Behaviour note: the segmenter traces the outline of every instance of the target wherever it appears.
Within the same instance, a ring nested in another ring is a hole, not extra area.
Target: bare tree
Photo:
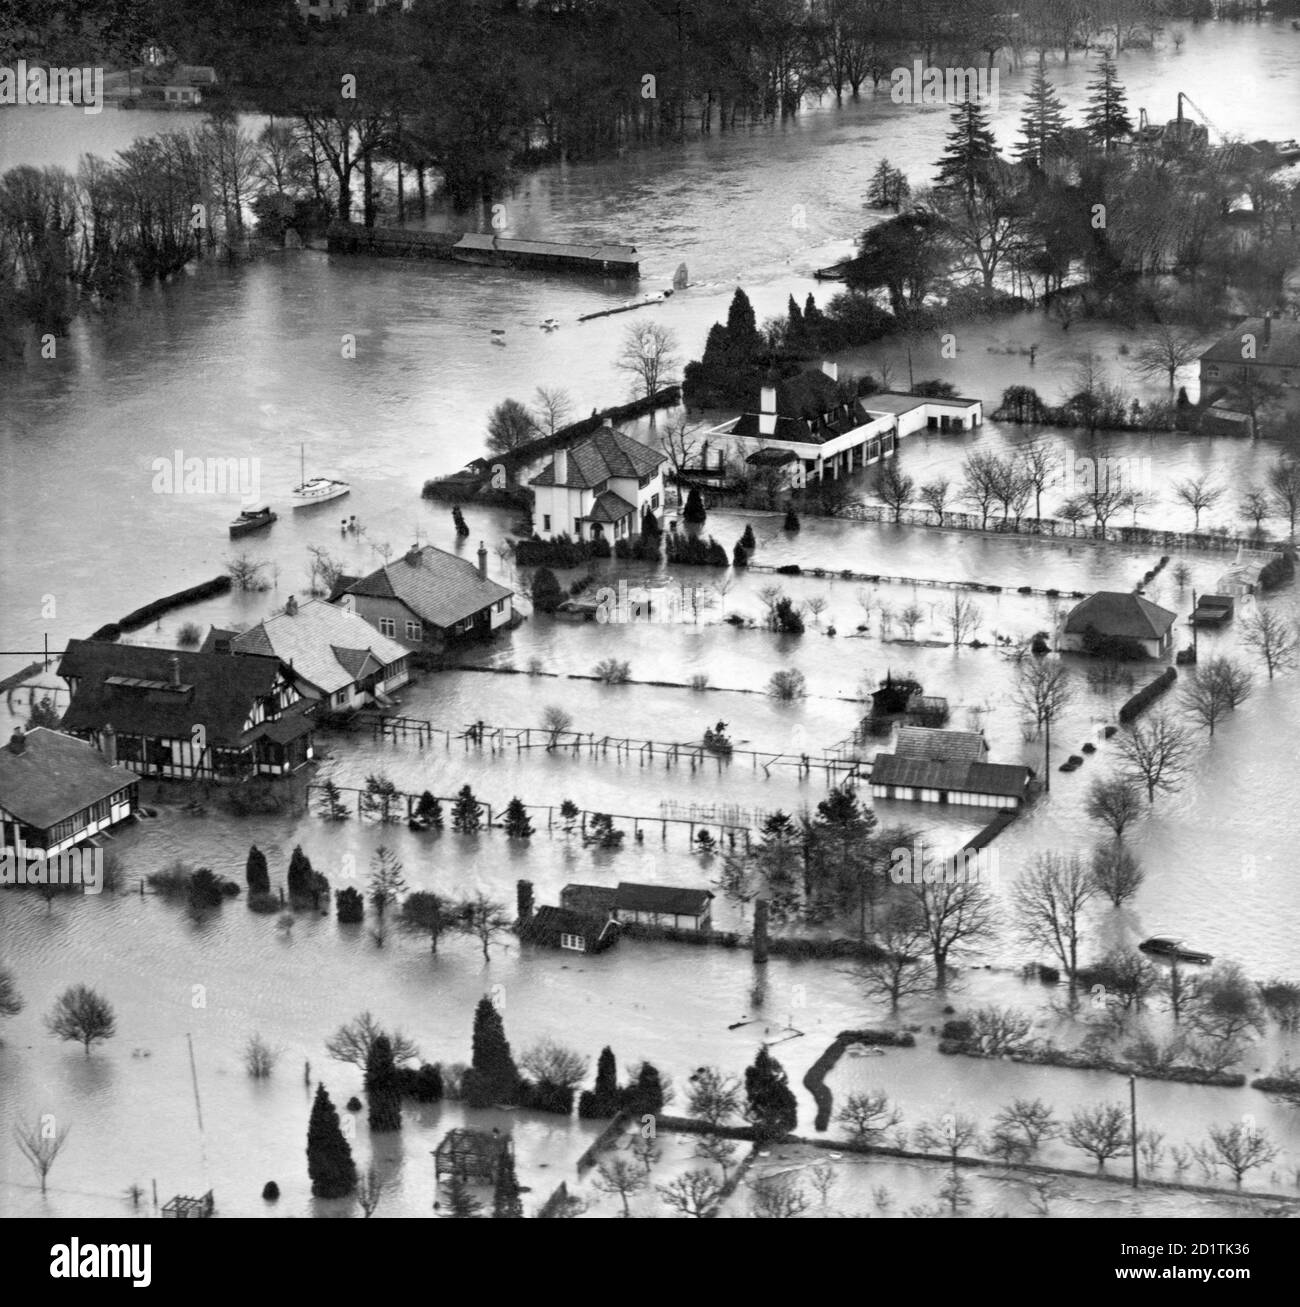
[[[914,638],[916,627],[924,616],[924,610],[916,602],[906,606],[899,614],[899,620],[903,627],[907,638],[910,639]]]
[[[1219,656],[1199,665],[1182,685],[1181,694],[1183,705],[1196,721],[1213,736],[1217,722],[1244,702],[1252,691],[1252,674],[1239,663],[1225,656]]]
[[[1087,815],[1093,820],[1107,827],[1117,841],[1122,841],[1125,831],[1142,813],[1140,791],[1131,778],[1123,776],[1095,778],[1089,788],[1086,800]]]
[[[247,554],[240,554],[226,561],[225,569],[232,582],[233,587],[242,592],[266,590],[266,583],[261,579],[266,566],[265,562],[256,562]]]
[[[788,1219],[798,1217],[810,1207],[812,1201],[798,1182],[787,1175],[759,1179],[753,1186],[751,1193],[751,1205],[754,1216],[761,1219]]]
[[[661,439],[664,451],[675,471],[679,475],[693,464],[701,449],[700,427],[691,425],[688,417],[684,411],[667,424]]]
[[[986,1005],[972,1011],[969,1015],[971,1029],[970,1046],[985,1056],[998,1057],[1015,1052],[1024,1046],[1032,1030],[1033,1016],[1022,1009],[992,1005]]]
[[[362,1176],[358,1177],[357,1186],[355,1192],[363,1212],[363,1217],[367,1219],[371,1217],[379,1205],[383,1194],[383,1188],[375,1167],[371,1164]]]
[[[1249,1122],[1238,1122],[1226,1127],[1210,1127],[1207,1152],[1212,1154],[1216,1162],[1225,1166],[1230,1170],[1239,1188],[1246,1173],[1276,1160],[1280,1150],[1265,1132]]]
[[[885,955],[877,961],[864,962],[841,971],[855,980],[868,999],[888,1001],[891,1012],[896,1012],[904,999],[933,990],[935,977],[932,963],[927,956],[929,940],[925,924],[914,903],[902,903],[892,909],[875,932],[874,941]]]
[[[1050,444],[1037,443],[1022,448],[1016,452],[1015,458],[1021,478],[1035,498],[1035,519],[1042,520],[1042,496],[1046,489],[1053,484],[1060,460]]]
[[[946,988],[951,950],[960,945],[976,945],[986,941],[994,935],[993,910],[988,894],[977,881],[937,881],[928,883],[904,885],[904,894],[914,900],[924,927],[934,967],[936,988]]]
[[[592,1182],[594,1188],[601,1192],[617,1196],[622,1204],[622,1217],[631,1218],[630,1198],[648,1186],[647,1170],[623,1157],[619,1157],[600,1164],[597,1175]]]
[[[566,420],[572,413],[574,405],[570,392],[563,388],[539,385],[534,392],[534,424],[537,429],[542,430],[549,436],[553,436],[558,428],[564,425]]]
[[[1262,520],[1270,515],[1270,501],[1265,491],[1258,487],[1250,487],[1243,494],[1239,504],[1240,514],[1252,522],[1254,535],[1262,535]]]
[[[1116,840],[1108,844],[1098,846],[1093,852],[1090,869],[1090,875],[1097,892],[1105,896],[1117,908],[1137,894],[1145,877],[1142,867],[1133,854],[1120,841]]]
[[[1285,455],[1269,468],[1267,475],[1268,489],[1278,510],[1278,515],[1287,518],[1289,535],[1294,539],[1296,528],[1296,519],[1300,509],[1300,461],[1289,455]]]
[[[547,746],[547,752],[553,751],[557,746],[560,736],[571,729],[573,720],[571,714],[560,706],[550,705],[543,709],[542,723],[543,729],[549,732],[550,737]]]
[[[871,493],[892,512],[892,519],[895,524],[899,523],[903,512],[915,497],[915,479],[902,472],[897,457],[884,460],[877,468],[871,484]]]
[[[955,592],[952,607],[948,615],[948,625],[952,635],[954,650],[959,649],[966,639],[974,634],[982,617],[981,608],[972,601]]]
[[[280,1055],[280,1050],[273,1048],[260,1034],[255,1032],[246,1043],[244,1051],[244,1061],[246,1070],[251,1077],[257,1079],[269,1078]]]
[[[1243,642],[1257,653],[1266,666],[1268,677],[1271,681],[1276,671],[1294,668],[1297,660],[1296,620],[1287,621],[1275,608],[1258,606],[1253,614],[1247,617],[1241,627]]]
[[[587,1056],[550,1038],[543,1038],[523,1053],[519,1060],[520,1067],[529,1072],[541,1083],[563,1089],[576,1088],[586,1077],[590,1063]]]
[[[809,1171],[810,1182],[818,1194],[822,1207],[828,1206],[830,1192],[834,1185],[837,1177],[834,1167],[828,1163],[820,1163]]]
[[[1217,504],[1226,492],[1226,487],[1214,483],[1213,473],[1205,472],[1196,477],[1183,479],[1173,484],[1174,497],[1194,512],[1194,531],[1199,531],[1199,521],[1201,513]]]
[[[667,1206],[682,1215],[695,1218],[707,1218],[713,1216],[719,1207],[721,1186],[715,1177],[705,1171],[696,1170],[685,1173],[666,1185],[656,1186],[656,1190]]]
[[[836,1119],[845,1129],[851,1139],[859,1143],[872,1143],[877,1141],[889,1130],[900,1124],[903,1118],[901,1112],[892,1104],[885,1091],[877,1089],[849,1094],[837,1113]]]
[[[1030,1151],[1036,1151],[1042,1141],[1057,1137],[1060,1132],[1060,1127],[1055,1118],[1052,1108],[1039,1099],[1017,1098],[995,1116],[995,1127],[997,1131],[1021,1138]]]
[[[936,525],[942,525],[944,514],[951,501],[951,484],[947,478],[938,478],[922,485],[917,493],[917,499],[936,516]]]
[[[1027,942],[1046,951],[1060,963],[1068,978],[1072,993],[1077,979],[1079,946],[1085,909],[1097,892],[1096,885],[1082,859],[1077,854],[1065,855],[1042,851],[1017,879],[1012,888],[1012,906],[1019,932]]]
[[[1146,789],[1149,803],[1153,803],[1157,791],[1172,793],[1180,787],[1191,764],[1193,745],[1188,731],[1164,714],[1155,714],[1144,723],[1136,723],[1129,733],[1118,738],[1118,747],[1128,776]]]
[[[981,517],[981,529],[986,529],[989,516],[998,500],[1000,460],[991,453],[978,451],[967,456],[962,466],[962,498],[977,509]]]
[[[921,1148],[945,1152],[954,1163],[964,1149],[970,1147],[978,1148],[980,1135],[977,1121],[967,1116],[949,1113],[931,1121],[923,1122],[917,1129],[915,1141]]]
[[[667,374],[677,367],[680,361],[676,353],[679,341],[672,330],[659,324],[642,322],[629,325],[625,331],[621,348],[615,362],[616,368],[631,375],[643,396],[649,398],[659,391]]]
[[[399,1065],[418,1057],[418,1048],[413,1041],[397,1030],[389,1032],[382,1028],[368,1009],[338,1029],[324,1044],[330,1058],[365,1069],[375,1042],[381,1035],[386,1035],[392,1048],[394,1061]]]
[[[42,1196],[46,1193],[47,1177],[67,1139],[70,1127],[56,1128],[55,1118],[48,1114],[38,1119],[35,1125],[15,1124],[14,1137],[19,1150],[29,1162],[39,1179]]]
[[[1177,370],[1199,360],[1201,350],[1196,341],[1174,324],[1162,323],[1151,328],[1145,340],[1134,357],[1134,371],[1144,377],[1163,377],[1167,379],[1169,390],[1174,390]]]
[[[1045,737],[1044,768],[1044,789],[1050,789],[1051,747],[1051,729],[1072,700],[1074,691],[1067,666],[1057,657],[1032,655],[1021,657],[1013,696],[1019,707],[1032,718],[1036,728]]]
[[[83,1043],[85,1054],[89,1055],[92,1044],[110,1039],[116,1032],[115,1016],[111,1004],[94,990],[83,984],[78,984],[67,989],[59,998],[45,1020],[51,1033],[66,1041]]]
[[[1116,1104],[1100,1104],[1093,1107],[1077,1109],[1064,1128],[1064,1141],[1097,1159],[1098,1169],[1103,1169],[1107,1160],[1120,1155],[1130,1147],[1127,1110]]]
[[[489,947],[496,939],[510,929],[512,920],[503,904],[491,898],[485,891],[480,890],[461,904],[458,912],[459,928],[464,934],[477,938],[481,946],[485,962],[490,960]]]
[[[489,415],[486,448],[490,454],[505,454],[534,439],[537,434],[537,427],[533,416],[523,404],[511,398],[507,398],[499,403]]]
[[[308,572],[310,593],[329,596],[344,575],[344,565],[340,561],[333,558],[323,546],[309,545],[307,549],[310,561]]]
[[[719,1132],[734,1118],[740,1114],[742,1105],[740,1083],[736,1077],[726,1075],[716,1067],[704,1066],[694,1072],[689,1079],[690,1086],[688,1105],[691,1115],[703,1121],[710,1127],[710,1132],[701,1137],[697,1149],[698,1154],[720,1165],[725,1183],[728,1169],[738,1149],[735,1142]]]

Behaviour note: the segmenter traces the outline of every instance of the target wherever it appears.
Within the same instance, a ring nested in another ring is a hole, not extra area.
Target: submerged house
[[[604,919],[568,908],[542,905],[519,928],[519,936],[522,941],[558,948],[587,953],[601,953],[618,942],[620,926],[616,918],[608,913]]]
[[[114,739],[117,762],[142,775],[183,780],[287,774],[313,758],[313,700],[302,695],[276,657],[171,650],[91,640],[69,640],[58,670],[71,689],[71,702],[62,722],[64,730],[94,742],[104,751]]]
[[[709,890],[620,882],[616,888],[570,883],[561,891],[561,907],[593,919],[614,919],[619,925],[640,924],[703,932],[711,929],[711,905],[714,895]]]
[[[241,634],[232,635],[227,644],[231,653],[269,655],[280,659],[300,693],[339,713],[375,702],[386,703],[388,694],[409,683],[408,650],[395,640],[384,635],[357,614],[322,600],[314,600],[300,606],[292,596],[283,611]]]
[[[1026,800],[1032,773],[1023,765],[995,764],[984,761],[989,748],[981,733],[953,731],[916,726],[901,727],[893,753],[879,752],[872,763],[870,783],[873,798],[1001,808],[1019,808]]]
[[[973,429],[983,422],[981,401],[967,398],[935,398],[887,391],[845,400],[839,389],[837,364],[824,363],[820,371],[810,370],[760,389],[757,409],[709,431],[710,440],[729,440],[750,470],[772,469],[783,488],[799,488],[814,481],[833,480],[866,467],[895,452],[899,441],[922,429],[961,431]]]
[[[17,729],[9,743],[0,750],[0,847],[25,847],[56,855],[131,817],[139,801],[139,781],[135,774],[115,762],[113,735],[109,731],[104,752],[88,742],[57,730],[37,726],[26,733]]]
[[[486,548],[480,542],[477,565],[433,546],[413,547],[406,554],[362,578],[342,577],[330,601],[365,620],[382,635],[412,651],[439,652],[454,644],[487,638],[514,619],[513,591],[488,577]]]
[[[664,474],[669,462],[662,452],[607,426],[572,444],[555,450],[550,464],[530,482],[534,497],[533,521],[536,534],[546,540],[566,533],[575,539],[590,540],[604,537],[612,541],[638,534],[642,519],[648,511],[658,513],[663,502]]]
[[[1063,623],[1058,643],[1061,650],[1076,652],[1107,652],[1114,656],[1161,658],[1169,655],[1173,646],[1173,628],[1177,615],[1134,593],[1099,591],[1083,600],[1070,611]]]
[[[1294,408],[1300,400],[1300,322],[1275,320],[1267,313],[1262,317],[1246,318],[1202,353],[1199,361],[1201,393],[1205,398],[1217,390],[1247,386],[1254,382],[1276,385],[1282,389],[1287,408]]]

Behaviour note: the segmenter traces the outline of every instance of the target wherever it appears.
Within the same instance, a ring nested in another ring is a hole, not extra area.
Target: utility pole
[[[1196,592],[1194,588],[1192,592],[1193,613],[1192,622],[1191,621],[1193,636],[1193,665],[1198,665],[1198,628],[1194,618],[1195,611],[1198,603]]]
[[[1138,1155],[1138,1138],[1136,1108],[1136,1076],[1130,1075],[1129,1079],[1130,1095],[1130,1122],[1131,1144],[1132,1174],[1133,1186],[1136,1190],[1139,1186]]]

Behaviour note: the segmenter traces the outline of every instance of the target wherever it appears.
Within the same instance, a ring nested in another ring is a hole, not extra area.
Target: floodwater
[[[493,547],[510,527],[507,515],[471,509],[468,545],[456,544],[447,508],[420,500],[419,485],[481,453],[485,415],[502,398],[562,383],[581,412],[623,398],[617,319],[578,325],[577,315],[627,298],[627,286],[470,269],[342,260],[302,251],[235,268],[199,267],[124,310],[79,319],[57,358],[6,371],[0,423],[0,550],[4,650],[56,649],[144,602],[221,572],[238,495],[155,494],[155,459],[244,457],[281,519],[247,551],[267,564],[272,590],[208,601],[132,638],[167,644],[185,621],[251,624],[307,584],[308,545],[323,545],[356,572],[418,537],[449,548]],[[341,1105],[361,1088],[359,1074],[325,1059],[324,1036],[365,1007],[416,1037],[429,1060],[466,1060],[474,1000],[497,985],[516,1051],[551,1034],[593,1056],[610,1042],[624,1067],[645,1056],[683,1082],[704,1061],[740,1071],[760,1039],[800,1031],[777,1048],[795,1083],[838,1030],[883,1018],[832,965],[772,961],[758,980],[745,954],[630,941],[598,959],[498,947],[486,965],[473,942],[391,938],[381,950],[361,931],[303,913],[287,932],[234,901],[198,925],[164,901],[132,894],[44,902],[11,892],[0,907],[0,953],[17,974],[28,1007],[4,1026],[0,1065],[0,1211],[73,1215],[131,1210],[124,1189],[157,1179],[161,1198],[214,1186],[223,1213],[297,1215],[354,1208],[311,1201],[302,1162],[307,1060]],[[554,703],[591,734],[687,742],[721,718],[740,749],[822,752],[853,732],[864,684],[905,669],[952,702],[954,726],[982,725],[996,759],[1041,767],[1042,741],[1024,738],[997,635],[1021,638],[1052,625],[1053,601],[1014,590],[1128,588],[1155,562],[1155,552],[819,520],[787,537],[777,516],[713,513],[707,528],[729,547],[750,521],[761,542],[757,562],[1003,585],[1003,594],[980,594],[982,650],[899,644],[880,607],[922,606],[919,638],[941,641],[951,589],[744,574],[694,622],[573,625],[534,617],[472,658],[497,671],[538,661],[546,677],[459,671],[429,677],[402,695],[404,711],[457,734],[473,721],[528,728]],[[644,290],[662,287],[685,260],[694,285],[648,313],[674,327],[689,358],[741,283],[763,318],[818,287],[809,272],[846,254],[862,221],[866,176],[884,154],[922,183],[941,148],[947,114],[868,100],[758,131],[529,176],[507,206],[512,234],[633,240],[641,250]],[[123,832],[118,845],[132,880],[181,856],[240,879],[249,842],[266,848],[277,881],[296,842],[335,883],[363,874],[379,842],[397,849],[413,887],[492,891],[509,902],[521,876],[549,903],[568,880],[704,883],[713,875],[675,826],[608,854],[545,827],[545,809],[565,799],[647,820],[702,804],[796,811],[822,797],[825,778],[736,758],[724,768],[530,750],[526,753],[330,736],[321,772],[348,786],[381,768],[404,789],[450,794],[466,783],[495,807],[517,794],[536,809],[531,843],[325,822],[300,810],[242,821],[162,807],[159,821]],[[1130,836],[1149,878],[1128,910],[1095,914],[1088,949],[1168,931],[1242,963],[1258,978],[1297,974],[1296,784],[1300,699],[1294,672],[1267,683],[1200,750],[1188,780]],[[1218,127],[1253,138],[1294,135],[1300,36],[1280,26],[1190,29],[1185,48],[1122,57],[1130,104],[1168,118],[1176,90],[1189,87]],[[1215,469],[1234,489],[1202,522],[1239,528],[1234,500],[1277,452],[1266,445],[1157,436],[1029,432],[988,423],[973,437],[924,435],[903,446],[903,468],[920,481],[955,472],[968,449],[1051,439],[1065,453],[1149,458],[1154,503],[1142,520],[1189,528],[1169,489],[1177,478]],[[1116,1077],[945,1059],[925,1048],[840,1065],[833,1087],[882,1084],[901,1099],[909,1123],[951,1109],[988,1117],[1014,1093],[1040,1093],[1062,1110],[1123,1092]],[[1056,398],[1085,339],[1137,394],[1161,393],[1126,376],[1126,333],[1078,324],[1069,333],[1030,315],[961,335],[957,360],[917,357],[918,376],[943,374],[992,408],[1005,386],[1023,381]],[[1054,764],[1089,741],[1098,751],[998,840],[999,891],[1037,851],[1090,845],[1083,792],[1114,760],[1101,731],[1128,692],[1086,688],[1055,733]],[[183,126],[180,116],[23,109],[0,114],[0,168],[111,153],[137,134]],[[1207,1127],[1251,1112],[1284,1143],[1278,1185],[1299,1165],[1295,1121],[1254,1092],[1143,1084],[1143,1107],[1171,1138],[1199,1141]],[[427,1214],[433,1198],[431,1147],[464,1113],[453,1104],[409,1113],[402,1139],[370,1142],[358,1121],[357,1158],[374,1157],[387,1183],[381,1214]],[[592,1133],[586,1125],[511,1113],[530,1206],[566,1178]],[[88,1058],[46,1035],[41,1019],[56,992],[78,980],[101,987],[118,1008],[118,1037]],[[1042,1003],[1045,992],[1016,978],[1024,950],[1005,936],[970,962],[958,1002]],[[48,1111],[74,1128],[43,1201],[12,1145],[12,1122]],[[759,617],[761,588],[776,581],[796,599],[825,598],[826,607],[801,640],[720,623],[724,612]],[[303,446],[308,468],[352,481],[349,499],[296,514],[285,503]],[[921,824],[934,845],[960,844],[980,816],[881,803],[880,822]],[[1214,589],[1226,556],[1191,552],[1185,589],[1165,570],[1147,594],[1186,616],[1192,590]],[[248,1079],[239,1052],[255,1029],[285,1051],[271,1082]],[[569,679],[609,656],[629,661],[634,679],[682,681],[680,690]],[[777,666],[803,671],[809,697],[784,705],[757,694]],[[999,137],[1012,134],[1027,73],[1003,74]],[[1051,70],[1069,108],[1078,109],[1090,73],[1079,60]],[[1248,1073],[1297,1050],[1275,1036],[1248,1054]],[[652,583],[715,584],[712,570],[664,569]],[[906,367],[896,350],[844,359],[858,368]],[[193,1036],[203,1129],[197,1123],[186,1036]],[[941,1020],[937,1002],[907,1009],[918,1025]],[[366,534],[340,536],[342,515],[357,514]],[[284,1191],[275,1208],[258,1197],[268,1178]],[[801,1129],[811,1130],[811,1102],[801,1089]],[[549,335],[535,325],[553,313],[565,325]],[[745,925],[721,902],[719,924]],[[1233,629],[1208,642],[1237,648]],[[492,552],[493,573],[517,579]]]

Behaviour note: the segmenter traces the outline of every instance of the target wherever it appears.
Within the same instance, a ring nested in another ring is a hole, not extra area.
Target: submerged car
[[[1158,956],[1170,958],[1174,960],[1200,964],[1208,964],[1213,962],[1213,955],[1185,947],[1182,940],[1171,936],[1155,936],[1147,939],[1138,946],[1141,951]]]

